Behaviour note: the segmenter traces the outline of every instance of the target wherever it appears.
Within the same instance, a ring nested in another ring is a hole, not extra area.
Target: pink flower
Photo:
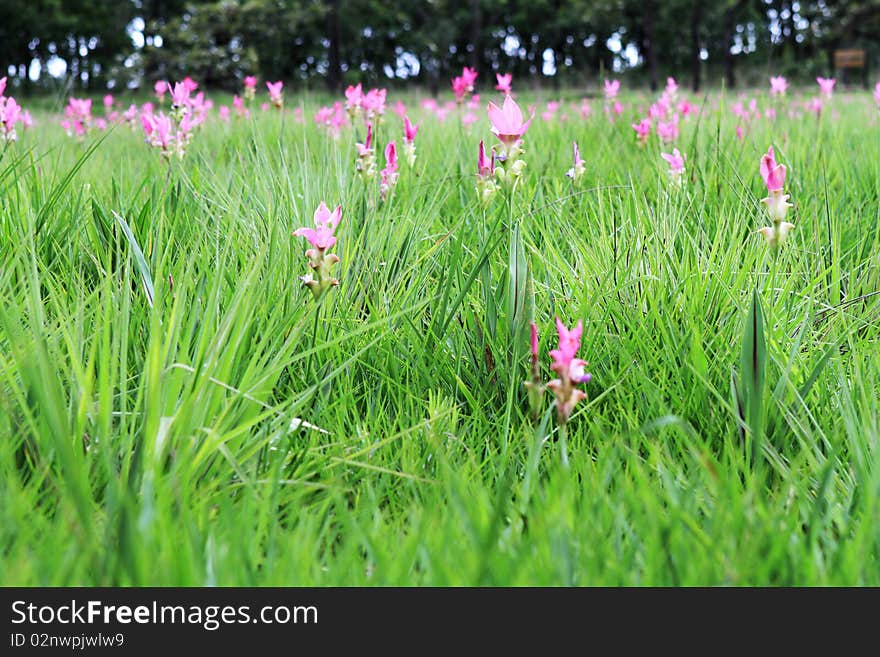
[[[229,121],[230,111],[229,107],[224,105],[225,106],[220,106],[219,111],[219,117],[221,121],[227,122]]]
[[[512,74],[509,73],[505,74],[496,74],[497,86],[496,84],[495,89],[505,94],[506,95],[510,95],[512,92],[511,84],[512,86]]]
[[[649,107],[648,117],[653,120],[665,119],[670,109],[669,105],[662,97],[661,99]]]
[[[346,104],[346,110],[353,112],[361,108],[364,96],[361,83],[356,86],[349,85],[345,90]]]
[[[636,132],[638,140],[641,144],[645,144],[649,137],[652,127],[652,123],[650,118],[643,118],[639,123],[630,125]]]
[[[171,93],[172,104],[178,107],[182,107],[187,105],[190,98],[191,88],[183,82],[176,82]]]
[[[276,108],[281,109],[283,106],[283,81],[271,82],[267,81],[266,84],[271,102]]]
[[[103,104],[105,109],[109,109],[113,107],[114,101],[114,97],[110,94],[108,94],[103,97]]]
[[[677,148],[674,149],[672,154],[666,153],[661,153],[661,157],[667,161],[670,167],[670,174],[674,176],[680,176],[685,171],[685,157],[681,154]]]
[[[152,146],[160,148],[163,155],[167,157],[171,155],[174,136],[172,130],[173,129],[171,118],[162,113],[155,115],[144,113],[141,118],[143,127],[147,142]]]
[[[490,100],[488,107],[488,114],[492,127],[492,131],[504,145],[512,145],[522,138],[529,127],[534,115],[524,122],[522,112],[511,96],[506,96],[501,109]]]
[[[407,115],[404,118],[404,141],[410,143],[414,142],[418,132],[419,128],[419,124],[413,125]]]
[[[331,213],[323,200],[316,209],[313,219],[316,228],[307,227],[299,228],[292,235],[305,237],[312,248],[308,249],[305,254],[309,259],[309,266],[315,273],[300,277],[304,285],[308,287],[317,301],[328,288],[338,285],[339,281],[330,276],[330,268],[341,260],[334,254],[326,254],[326,250],[336,243],[334,232],[341,220],[342,210],[340,205]]]
[[[589,363],[584,360],[575,357],[580,347],[583,325],[582,321],[578,321],[577,325],[571,330],[567,329],[557,316],[556,325],[559,337],[558,348],[550,351],[552,361],[551,368],[559,377],[549,382],[547,387],[553,391],[556,396],[557,412],[560,424],[566,424],[577,402],[586,398],[586,394],[575,387],[580,384],[589,382],[592,376],[584,370]]]
[[[580,156],[578,145],[576,141],[573,144],[573,158],[574,166],[566,172],[566,176],[574,180],[576,180],[582,176],[585,171],[585,161]]]
[[[372,125],[370,122],[367,126],[367,131],[365,141],[362,143],[356,143],[356,149],[360,158],[372,151],[371,146],[373,133],[372,129]]]
[[[588,100],[585,97],[581,102],[579,110],[581,117],[584,119],[588,118],[592,115],[593,111],[592,107]]]
[[[880,82],[878,82],[875,87],[873,93],[874,102],[880,105]]]
[[[787,202],[789,195],[783,193],[783,189],[787,171],[785,166],[776,162],[772,145],[761,159],[760,166],[760,172],[769,193],[768,197],[761,200],[767,205],[768,212],[773,223],[773,234],[769,236],[765,234],[771,244],[777,246],[781,244],[789,228],[781,228],[791,204]]]
[[[160,81],[156,81],[153,88],[156,95],[160,101],[162,101],[166,92],[168,91],[169,86],[167,82],[163,80],[158,80]]]
[[[255,90],[257,83],[257,77],[250,75],[245,77],[243,81],[245,89]]]
[[[823,106],[821,99],[818,97],[814,97],[805,103],[805,108],[806,110],[814,113],[818,118],[822,112]]]
[[[473,69],[468,67],[463,67],[461,77],[465,84],[468,92],[472,93],[474,89],[474,85],[478,76],[477,71]]]
[[[466,81],[461,76],[457,76],[452,79],[452,88],[455,96],[458,101],[463,101],[464,97],[468,90]]]
[[[477,168],[477,179],[476,188],[480,201],[484,203],[488,203],[497,191],[498,188],[494,179],[495,169],[495,161],[494,154],[487,155],[482,139],[479,144]]]
[[[671,97],[675,95],[678,89],[678,85],[673,77],[667,77],[667,82],[665,91],[667,95]]]
[[[4,97],[0,95],[3,100],[0,103],[0,139],[7,142],[16,141],[17,137],[15,129],[15,124],[22,120],[21,108],[13,97]]]
[[[836,79],[830,78],[817,77],[816,79],[818,84],[820,88],[820,92],[827,98],[830,99],[832,95],[836,83]]]
[[[620,88],[620,81],[615,79],[615,80],[610,81],[606,79],[604,82],[604,91],[606,99],[614,99],[618,95]]]
[[[7,83],[7,76],[3,76],[0,80],[0,97],[3,97],[6,89]]]
[[[769,192],[779,191],[783,189],[787,172],[785,165],[777,164],[773,147],[770,146],[767,153],[762,156],[760,163],[760,173]]]
[[[744,130],[742,126],[738,125],[735,132],[736,136],[739,141],[743,141],[744,139]]]
[[[123,120],[130,124],[134,129],[138,111],[137,105],[131,104],[128,109],[124,112],[122,116]]]
[[[679,116],[675,113],[669,121],[664,122],[662,121],[657,123],[657,134],[660,139],[665,142],[672,142],[678,139],[679,135]]]
[[[785,77],[782,76],[770,77],[771,95],[784,95],[788,87],[788,83]]]
[[[372,89],[364,95],[362,101],[362,106],[367,113],[369,118],[375,118],[379,116],[384,115],[387,93],[386,89]]]
[[[697,114],[699,110],[697,106],[685,100],[678,104],[678,110],[682,116],[686,117],[692,114]]]
[[[322,201],[314,213],[313,219],[316,228],[306,227],[300,228],[293,232],[293,236],[298,236],[305,237],[310,244],[317,249],[322,251],[334,246],[337,240],[334,234],[334,232],[341,220],[342,209],[339,205],[332,213],[324,202]]]
[[[397,115],[402,118],[406,117],[407,111],[406,106],[402,101],[398,100],[392,107],[392,111]]]
[[[391,141],[386,146],[385,153],[386,167],[380,172],[381,176],[380,192],[383,200],[390,189],[396,184],[398,176],[398,165],[396,147],[395,141]]]
[[[188,76],[183,79],[182,83],[188,90],[191,93],[198,89],[198,83],[194,81],[191,77]]]

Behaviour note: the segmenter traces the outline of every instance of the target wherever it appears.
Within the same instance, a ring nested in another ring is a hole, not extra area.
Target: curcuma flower
[[[395,142],[391,141],[386,145],[385,154],[386,167],[379,173],[381,174],[380,193],[383,200],[385,199],[389,191],[393,188],[397,181],[398,177],[398,162]]]
[[[785,95],[788,86],[788,82],[785,77],[781,76],[770,77],[770,83],[771,87],[770,92],[772,96],[781,95]]]
[[[526,164],[521,158],[524,153],[522,146],[522,138],[528,129],[534,117],[534,113],[529,119],[524,122],[522,111],[511,96],[506,96],[501,109],[491,101],[487,109],[493,132],[498,138],[500,143],[495,146],[493,150],[497,148],[496,156],[502,166],[495,170],[495,175],[503,182],[509,183],[513,187],[520,176]]]
[[[334,232],[341,220],[342,212],[341,206],[337,206],[332,213],[325,203],[321,202],[315,212],[313,218],[315,227],[302,227],[293,232],[294,236],[305,237],[311,246],[305,253],[309,260],[309,265],[314,273],[300,277],[304,285],[310,289],[316,301],[329,289],[339,283],[337,279],[330,276],[330,270],[332,266],[340,261],[337,255],[325,252],[330,248],[335,245],[337,240]]]
[[[481,202],[488,203],[498,190],[495,180],[495,176],[494,155],[487,156],[485,149],[484,143],[481,139],[479,146],[477,169],[477,180],[476,189]]]
[[[357,152],[356,170],[359,176],[365,181],[369,180],[375,177],[376,171],[376,165],[375,154],[372,145],[373,130],[372,129],[372,123],[368,123],[366,137],[363,143],[359,142],[355,144]]]
[[[836,79],[830,78],[817,77],[816,79],[818,84],[820,88],[820,92],[827,98],[825,99],[831,99],[836,82]]]
[[[270,102],[278,109],[283,109],[283,81],[271,82],[267,81],[266,84],[270,99]]]
[[[565,425],[570,417],[577,402],[587,398],[586,394],[576,387],[580,384],[589,382],[592,376],[584,370],[589,363],[575,356],[580,346],[583,327],[583,323],[579,320],[576,326],[570,331],[557,316],[556,325],[559,337],[558,348],[550,351],[550,355],[553,360],[551,368],[559,377],[549,382],[546,386],[555,393],[558,419],[560,424]]]
[[[522,112],[518,105],[511,97],[507,95],[501,108],[490,101],[487,109],[493,132],[498,138],[502,144],[509,148],[519,142],[528,129],[534,116],[524,122]]]
[[[257,79],[254,75],[248,75],[250,76],[245,76],[243,81],[244,87],[243,96],[249,103],[253,101],[256,93]]]
[[[416,158],[415,141],[419,128],[419,124],[413,125],[408,117],[409,116],[404,116],[404,136],[403,149],[409,166],[413,168]]]
[[[783,193],[787,172],[785,165],[776,163],[774,150],[771,145],[766,154],[762,156],[760,164],[760,172],[769,193],[762,201],[767,207],[773,226],[759,229],[769,245],[777,247],[783,243],[790,229],[794,228],[794,225],[785,221],[788,210],[792,205],[788,203],[789,195]]]
[[[585,161],[580,156],[579,150],[576,140],[573,144],[574,166],[566,172],[566,176],[576,182],[585,172]]]
[[[496,76],[497,84],[495,89],[507,95],[511,95],[512,91],[512,73],[502,74],[498,73]]]
[[[661,153],[661,157],[669,164],[669,173],[673,182],[679,185],[682,185],[685,169],[685,157],[676,147],[671,154],[667,153]]]
[[[639,145],[644,146],[646,145],[652,128],[652,120],[649,118],[643,118],[639,123],[630,125],[635,130]]]

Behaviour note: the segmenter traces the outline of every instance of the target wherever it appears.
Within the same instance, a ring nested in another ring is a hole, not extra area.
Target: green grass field
[[[166,165],[138,131],[122,126],[75,141],[45,112],[0,155],[0,585],[880,585],[880,129],[869,93],[838,94],[822,115],[755,121],[739,142],[730,108],[736,97],[716,92],[683,125],[678,147],[688,156],[685,186],[671,186],[656,138],[640,149],[630,126],[651,98],[628,96],[622,119],[610,125],[596,100],[593,118],[534,122],[525,137],[527,167],[514,194],[481,206],[475,190],[477,145],[494,143],[484,109],[470,128],[411,110],[421,121],[415,171],[402,162],[399,182],[385,203],[354,174],[354,135],[349,128],[335,141],[310,120],[317,106],[309,100],[304,124],[272,111],[222,124],[215,116],[198,131],[185,158]],[[563,467],[551,394],[534,422],[523,385],[529,370],[527,322],[533,316],[539,327],[544,378],[550,379],[548,350],[556,346],[554,319],[584,322],[583,355],[593,376],[568,425],[569,468]],[[307,273],[306,242],[291,231],[309,224],[320,201],[343,206],[334,272],[341,282],[316,304],[298,278]],[[770,144],[787,167],[794,229],[776,256],[756,230],[768,224],[758,163]],[[587,172],[575,185],[565,177],[576,138]],[[377,139],[401,138],[401,121],[389,111]]]

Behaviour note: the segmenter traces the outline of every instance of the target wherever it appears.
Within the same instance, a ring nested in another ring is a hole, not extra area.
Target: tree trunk
[[[481,36],[481,15],[480,0],[472,0],[471,9],[471,36],[470,41],[472,48],[469,55],[469,64],[472,69],[479,71],[481,60],[480,46]]]
[[[650,82],[650,87],[652,91],[657,91],[659,84],[658,78],[657,55],[655,44],[656,24],[656,7],[653,0],[647,0],[644,5],[643,34],[642,47],[644,56],[648,70]]]
[[[327,86],[330,91],[339,91],[341,86],[342,78],[340,48],[340,44],[341,36],[340,31],[339,10],[340,0],[330,0],[327,18],[328,37],[329,41],[328,52],[328,63]]]
[[[722,42],[723,52],[724,74],[725,83],[727,88],[732,89],[736,87],[735,68],[735,61],[734,56],[731,50],[733,43],[733,36],[735,28],[735,6],[726,11],[724,17],[724,24]]]
[[[701,57],[700,29],[702,18],[702,12],[703,6],[701,0],[696,0],[692,6],[691,21],[691,48],[692,88],[695,93],[699,91],[701,82]]]

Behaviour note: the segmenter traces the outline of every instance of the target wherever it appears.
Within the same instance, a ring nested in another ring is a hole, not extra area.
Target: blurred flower
[[[606,99],[610,100],[616,98],[619,92],[621,84],[619,80],[612,80],[610,81],[606,79],[604,82],[604,91]]]
[[[652,123],[650,118],[643,118],[639,123],[630,125],[635,130],[639,144],[643,146],[647,143],[652,127]]]
[[[585,161],[580,156],[578,145],[576,141],[573,144],[573,160],[574,164],[572,168],[567,171],[566,176],[576,182],[585,172]]]
[[[662,142],[673,142],[677,140],[679,136],[679,118],[678,114],[674,114],[668,121],[659,121],[657,125],[657,133]]]
[[[154,92],[160,102],[164,102],[164,97],[166,93],[169,89],[169,86],[167,82],[163,80],[159,80],[154,83]]]
[[[268,91],[271,104],[279,110],[283,108],[283,81],[271,82],[267,81],[266,84]]]
[[[497,83],[495,89],[505,94],[506,95],[510,95],[512,92],[512,74],[508,73],[506,74],[502,74],[498,73],[496,76]]]
[[[669,174],[674,183],[681,185],[683,181],[683,175],[685,171],[685,157],[676,147],[671,154],[667,153],[661,153],[661,157],[669,163]]]
[[[771,88],[770,92],[772,96],[781,95],[785,95],[788,85],[786,78],[782,76],[776,76],[770,78],[770,82]]]
[[[256,94],[257,79],[256,76],[250,75],[245,77],[243,81],[244,87],[243,95],[244,99],[251,103],[254,99]]]
[[[836,82],[836,79],[830,78],[817,77],[816,79],[818,84],[820,88],[820,92],[828,99],[831,99]]]

